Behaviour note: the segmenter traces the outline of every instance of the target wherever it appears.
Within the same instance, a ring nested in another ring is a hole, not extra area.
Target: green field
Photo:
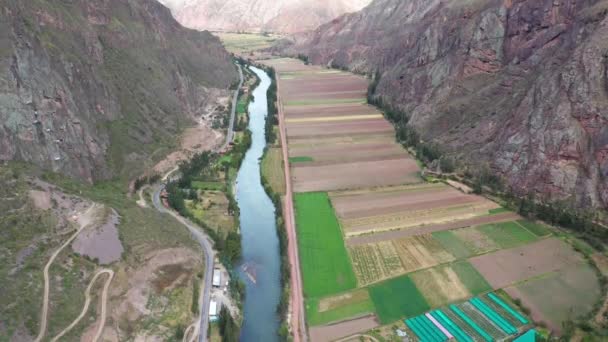
[[[289,157],[289,162],[292,163],[297,163],[312,162],[313,160],[313,158],[308,156],[297,156],[295,157]]]
[[[422,314],[430,309],[428,304],[413,282],[410,277],[406,276],[395,278],[371,287],[369,291],[377,313],[382,324],[387,324],[398,320],[405,317],[411,317]]]
[[[464,259],[471,256],[475,253],[470,250],[464,242],[453,233],[450,231],[441,231],[432,233],[434,239],[438,240],[443,247],[457,259]]]
[[[520,220],[516,222],[537,236],[542,237],[547,236],[552,233],[551,232],[551,231],[548,227],[543,224],[534,222],[527,220]]]
[[[461,281],[466,287],[472,295],[477,295],[492,290],[491,286],[488,283],[483,277],[469,262],[465,261],[460,261],[451,265],[452,269],[456,272]]]
[[[261,164],[261,172],[263,177],[267,181],[271,188],[273,192],[283,195],[286,191],[285,174],[284,174],[282,154],[280,148],[268,148],[263,157]]]
[[[247,99],[245,96],[241,96],[241,97],[237,103],[236,113],[240,115],[245,114],[247,111]]]
[[[307,323],[312,326],[325,324],[339,321],[361,315],[375,312],[374,304],[369,296],[365,296],[361,298],[356,298],[340,303],[340,305],[321,312],[319,310],[320,299],[312,299],[306,300],[306,309]],[[368,292],[365,290],[357,290],[358,292]]]
[[[536,236],[515,222],[508,222],[498,223],[483,225],[476,228],[494,241],[501,249],[511,248],[537,240]]]
[[[213,33],[219,37],[228,51],[234,53],[245,53],[266,48],[269,47],[280,37],[275,35],[270,35],[247,33]]]
[[[502,213],[511,212],[511,211],[505,208],[501,207],[492,209],[488,210],[489,214],[493,215]]]
[[[304,293],[308,298],[321,297],[349,290],[355,288],[357,283],[344,243],[339,225],[327,193],[295,193],[295,205],[299,252],[304,285]]]
[[[194,189],[203,190],[209,190],[222,191],[225,187],[225,183],[221,182],[214,182],[196,181],[192,181],[190,186]]]

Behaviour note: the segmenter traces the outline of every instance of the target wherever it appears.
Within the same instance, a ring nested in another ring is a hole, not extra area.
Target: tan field
[[[470,297],[471,295],[454,270],[447,266],[428,269],[412,274],[412,279],[431,307],[438,307],[454,301],[461,300]]]
[[[417,173],[419,168],[412,159],[405,158],[391,160],[355,162],[340,164],[321,166],[292,166],[293,170],[292,177],[294,185],[294,191],[299,192],[322,191],[326,191],[355,188],[359,187],[382,186],[409,183],[416,183],[421,181]]]
[[[497,289],[505,287],[524,280],[552,272],[558,272],[566,267],[583,263],[582,257],[564,242],[556,238],[549,238],[520,247],[503,250],[475,257],[470,260],[471,264],[480,272],[493,288]]]

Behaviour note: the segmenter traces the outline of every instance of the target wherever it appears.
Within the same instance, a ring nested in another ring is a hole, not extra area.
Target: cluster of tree
[[[599,221],[598,212],[593,210],[584,210],[578,209],[564,202],[557,202],[537,201],[533,194],[523,197],[518,197],[508,190],[504,196],[511,206],[517,209],[518,213],[525,217],[534,218],[556,225],[563,227],[576,233],[584,240],[597,250],[604,251],[604,244],[608,242],[608,229]]]
[[[367,97],[369,103],[378,107],[383,111],[386,118],[395,126],[396,132],[396,138],[399,143],[408,148],[413,149],[416,153],[416,157],[427,165],[439,160],[439,162],[442,172],[450,173],[455,170],[455,164],[453,159],[444,155],[437,144],[431,143],[423,142],[414,128],[409,125],[409,116],[404,112],[384,102],[381,97],[374,96],[381,77],[380,73],[376,72],[369,86]]]
[[[218,323],[219,331],[223,342],[239,342],[240,328],[236,322],[235,322],[230,313],[224,305],[220,311]]]
[[[192,181],[196,179],[202,179],[209,178],[215,175],[212,165],[217,161],[218,157],[217,153],[206,151],[195,155],[191,160],[180,163],[179,168],[179,172],[181,176],[178,182],[179,187],[184,188],[189,188]]]
[[[138,190],[143,186],[147,184],[152,184],[158,182],[161,178],[162,177],[158,174],[152,174],[154,175],[150,175],[142,176],[136,179],[134,183],[134,191]]]
[[[306,65],[310,64],[309,60],[309,56],[308,56],[304,54],[299,54],[298,53],[297,58],[305,63],[305,65]]]
[[[290,292],[289,288],[290,280],[290,264],[288,254],[288,238],[283,215],[281,198],[280,194],[274,192],[269,183],[262,174],[262,183],[266,192],[271,199],[275,207],[276,223],[277,234],[279,241],[279,249],[281,262],[280,265],[280,274],[282,293],[277,308],[277,314],[281,319],[282,324],[279,328],[278,334],[281,341],[289,341],[289,329],[287,325],[287,313],[289,304]]]
[[[504,183],[501,177],[494,172],[486,165],[478,165],[475,170],[467,169],[464,173],[465,179],[473,181],[468,181],[469,185],[471,185],[475,194],[482,194],[485,188],[489,189],[491,192],[498,193],[502,192],[504,189]]]
[[[279,123],[278,119],[277,96],[276,71],[272,68],[267,68],[266,71],[271,79],[271,84],[268,90],[267,94],[268,112],[265,124],[265,137],[268,144],[275,144],[277,139],[277,135],[273,127]]]
[[[200,286],[200,280],[197,275],[193,280],[193,293],[191,307],[191,311],[194,315],[198,315],[199,311],[199,306]]]

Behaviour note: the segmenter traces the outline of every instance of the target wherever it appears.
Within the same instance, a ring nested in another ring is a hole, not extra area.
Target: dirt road
[[[286,185],[285,204],[284,217],[285,215],[285,225],[288,235],[288,243],[291,277],[291,322],[294,342],[307,341],[307,336],[304,311],[303,298],[303,294],[298,253],[297,237],[295,221],[291,176],[290,171],[285,118],[283,106],[280,95],[280,81],[278,75],[275,78],[277,85],[277,96],[279,116],[279,124]]]
[[[105,324],[107,313],[107,298],[109,287],[114,275],[113,271],[109,269],[102,269],[95,274],[88,286],[85,293],[85,303],[79,316],[66,328],[50,341],[53,342],[58,341],[79,323],[86,314],[90,305],[91,299],[91,290],[98,277],[104,274],[108,275],[103,287],[101,299],[102,306],[96,333],[91,342],[97,342],[102,335]]]
[[[35,342],[41,341],[44,337],[46,333],[48,317],[49,298],[50,288],[49,271],[52,264],[56,258],[63,250],[66,247],[73,241],[84,228],[88,227],[93,220],[93,216],[99,205],[93,204],[77,219],[80,226],[76,232],[62,245],[52,254],[43,271],[44,283],[44,289],[43,306],[41,312],[41,318],[39,334],[35,340]]]

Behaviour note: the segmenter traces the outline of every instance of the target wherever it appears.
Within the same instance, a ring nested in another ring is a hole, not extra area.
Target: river
[[[242,240],[242,252],[243,260],[240,269],[241,279],[246,283],[246,296],[244,304],[244,318],[240,340],[244,342],[255,341],[273,342],[278,340],[277,332],[279,321],[276,311],[281,292],[280,281],[280,265],[279,242],[276,230],[275,209],[273,203],[266,193],[261,183],[260,162],[266,145],[265,134],[265,122],[267,114],[267,91],[271,84],[270,78],[263,70],[253,67],[249,68],[260,78],[261,82],[253,92],[253,99],[249,105],[250,120],[249,128],[252,133],[252,144],[245,157],[237,176],[236,191],[236,197],[240,210],[240,220]]]

